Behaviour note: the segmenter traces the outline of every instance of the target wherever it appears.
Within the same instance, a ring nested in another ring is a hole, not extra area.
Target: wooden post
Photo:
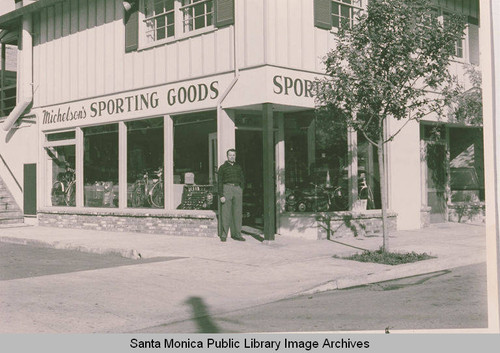
[[[274,175],[275,171],[274,166],[274,154],[273,121],[273,105],[269,103],[265,103],[263,106],[263,117],[262,121],[263,133],[263,187],[264,237],[266,241],[275,240],[275,194]]]
[[[285,211],[285,205],[286,201],[285,196],[285,152],[284,129],[284,116],[282,112],[277,112],[277,118],[278,128],[277,135],[275,143],[275,157],[276,161],[275,164],[276,186],[276,212],[275,210],[276,218],[276,233],[279,234],[281,233],[280,226],[281,228],[280,218],[281,214]]]
[[[175,209],[174,200],[174,181],[173,177],[174,173],[174,131],[173,120],[170,115],[165,115],[164,118],[164,209]]]
[[[84,207],[84,198],[85,194],[84,185],[84,136],[82,128],[77,127],[75,133],[76,144],[75,148],[76,160],[75,168],[76,182],[76,207]]]
[[[5,44],[1,43],[1,54],[0,83],[0,117],[6,116],[5,111],[4,113],[5,104],[4,100],[5,100],[5,91],[4,89],[5,85],[5,81],[6,59],[6,49]]]
[[[127,165],[128,161],[127,154],[127,127],[125,122],[118,122],[118,133],[119,137],[118,141],[119,155],[119,163],[118,167],[119,171],[118,180],[118,206],[123,209],[127,207],[128,199],[128,194]]]
[[[349,128],[347,132],[348,148],[348,162],[347,160],[348,168],[348,181],[349,209],[352,209],[353,204],[358,198],[358,161],[357,138],[357,132],[354,130]]]

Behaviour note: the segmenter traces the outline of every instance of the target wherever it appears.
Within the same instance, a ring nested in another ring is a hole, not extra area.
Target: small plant
[[[458,223],[462,223],[462,219],[469,220],[473,220],[474,218],[475,217],[483,212],[483,206],[478,202],[460,202],[462,203],[457,203],[453,204],[453,207],[457,215],[458,219]]]
[[[396,265],[415,262],[430,259],[435,257],[431,256],[426,253],[419,254],[414,252],[408,253],[388,252],[381,249],[374,251],[364,251],[364,252],[345,257],[332,256],[335,258],[340,258],[349,260],[353,260],[361,262],[368,262],[391,265]]]

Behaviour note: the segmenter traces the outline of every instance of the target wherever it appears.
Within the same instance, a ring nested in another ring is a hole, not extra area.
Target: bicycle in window
[[[144,171],[144,172],[141,178],[135,181],[131,188],[131,193],[129,203],[129,207],[143,207],[164,208],[164,194],[163,169],[160,168],[151,173],[155,176],[151,177],[149,171]]]
[[[74,169],[67,166],[65,172],[58,173],[56,180],[52,186],[51,195],[52,206],[76,206],[76,178]]]
[[[348,207],[348,203],[347,194],[341,186],[326,186],[310,183],[309,185],[301,188],[297,188],[289,193],[286,199],[286,210],[289,212],[315,212],[338,211],[345,211]]]

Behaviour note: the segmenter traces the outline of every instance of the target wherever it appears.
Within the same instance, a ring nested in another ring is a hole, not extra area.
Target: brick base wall
[[[459,203],[448,204],[448,221],[452,222],[469,223],[480,224],[485,223],[485,206],[484,202],[471,203],[463,202],[457,202]]]
[[[420,218],[421,222],[421,228],[429,227],[430,225],[430,217],[431,207],[426,207],[426,206],[421,208]]]
[[[280,230],[282,235],[290,235],[312,239],[319,239],[348,237],[359,236],[373,236],[382,235],[382,222],[380,210],[370,210],[359,212],[327,212],[319,214],[311,213],[287,213],[282,215],[280,219],[281,223],[281,228]],[[388,212],[388,227],[391,232],[397,230],[397,215],[392,212]]]
[[[142,214],[132,213],[123,213],[104,211],[100,212],[84,211],[79,212],[69,211],[59,211],[52,210],[48,211],[38,211],[38,217],[39,225],[53,227],[125,232],[133,232],[150,233],[179,236],[190,236],[217,237],[217,218],[215,213],[210,211],[189,213],[155,214],[146,213]]]
[[[217,218],[215,213],[211,211],[184,211],[180,213],[131,213],[107,210],[103,211],[51,210],[38,211],[38,223],[42,226],[109,231],[150,233],[177,236],[190,236],[217,237]],[[356,236],[374,236],[382,234],[382,223],[380,210],[359,212],[337,212],[317,214],[311,213],[286,213],[281,216],[282,229],[281,236],[303,236],[314,239],[326,239],[330,232],[330,238],[336,238]],[[388,213],[388,225],[390,231],[397,231],[397,217],[395,213]]]

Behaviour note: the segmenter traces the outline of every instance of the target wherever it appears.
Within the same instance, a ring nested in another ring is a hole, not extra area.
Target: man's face
[[[232,151],[229,151],[227,154],[227,158],[230,163],[234,163],[236,158],[236,152]]]

